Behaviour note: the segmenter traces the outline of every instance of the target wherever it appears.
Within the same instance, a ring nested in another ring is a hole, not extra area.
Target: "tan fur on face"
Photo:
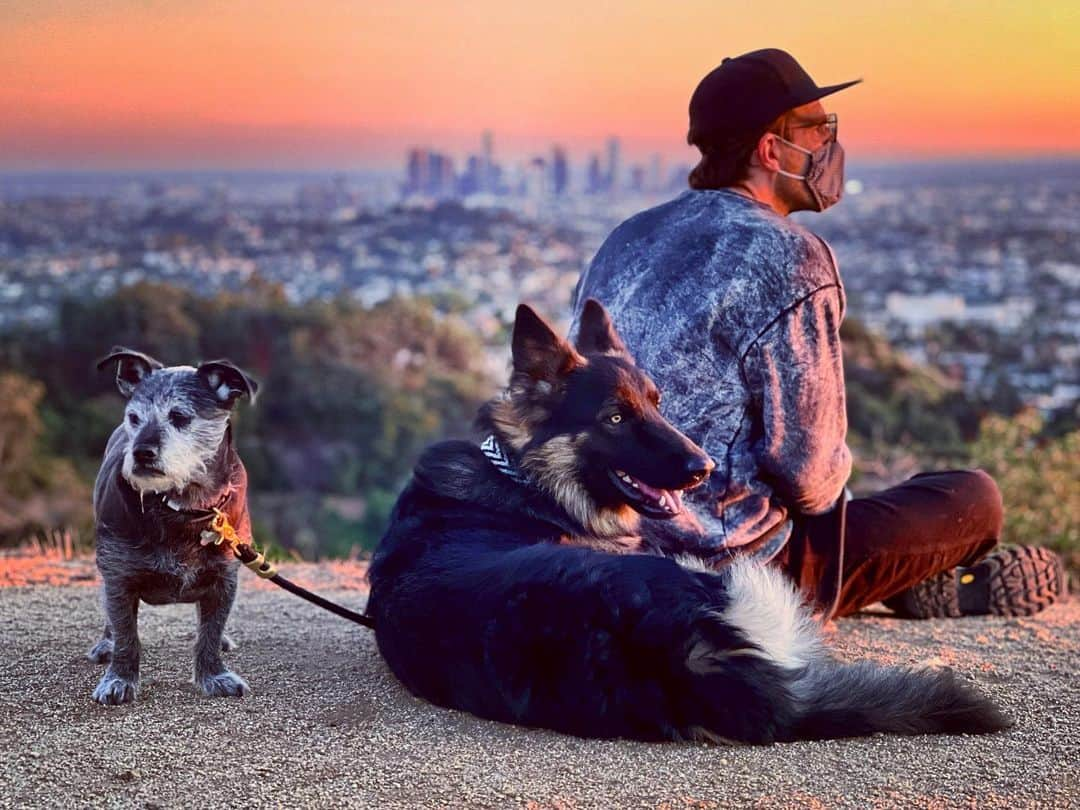
[[[588,435],[583,433],[570,436],[558,436],[524,454],[521,459],[521,465],[529,474],[533,482],[543,489],[572,516],[597,537],[612,538],[633,534],[638,522],[637,513],[628,506],[600,509],[577,477],[577,471],[580,448]]]
[[[532,439],[533,435],[531,426],[542,421],[542,417],[533,421],[526,418],[527,414],[520,413],[524,408],[513,399],[508,396],[495,402],[490,408],[489,413],[491,420],[500,436],[511,449],[520,454],[523,449]]]
[[[538,393],[546,397],[552,395],[557,389],[551,382],[516,377],[511,384],[491,406],[489,412],[490,418],[507,445],[519,454],[532,440],[535,427],[549,418],[550,414],[547,408],[535,401],[530,402],[532,395]]]
[[[542,379],[531,375],[520,369],[515,369],[508,387],[490,407],[489,415],[502,438],[510,448],[519,453],[531,441],[535,428],[551,415],[541,402],[558,395],[564,385],[566,376],[576,369],[586,367],[588,361],[563,342],[563,362],[553,379]]]

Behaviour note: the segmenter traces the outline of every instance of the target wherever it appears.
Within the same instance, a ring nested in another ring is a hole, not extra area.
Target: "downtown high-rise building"
[[[569,165],[566,151],[560,146],[557,145],[552,148],[551,169],[550,167],[551,179],[550,185],[552,193],[556,195],[563,195],[568,191],[569,185]]]
[[[493,134],[491,130],[484,130],[482,134],[482,149],[481,158],[482,164],[479,190],[482,192],[493,193],[497,192],[497,185],[496,170],[494,158],[494,151]]]
[[[617,192],[620,188],[621,156],[621,146],[618,137],[610,137],[607,142],[607,164],[606,168],[607,180],[607,186],[606,190],[610,192]]]

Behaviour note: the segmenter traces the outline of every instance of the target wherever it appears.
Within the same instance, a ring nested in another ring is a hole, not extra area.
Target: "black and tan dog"
[[[588,737],[725,740],[749,743],[894,733],[985,733],[1009,725],[993,704],[945,671],[918,671],[833,661],[823,650],[815,626],[792,586],[777,571],[752,563],[735,563],[717,573],[650,553],[612,553],[587,547],[634,535],[638,514],[674,518],[681,510],[680,491],[703,481],[712,466],[704,452],[660,417],[656,388],[630,359],[600,304],[586,304],[576,347],[559,338],[529,307],[519,307],[513,335],[513,373],[507,393],[482,409],[480,421],[489,435],[480,447],[464,441],[446,442],[427,449],[398,501],[370,569],[371,595],[368,610],[374,617],[379,648],[396,676],[414,693],[433,702],[501,721],[548,728]]]
[[[195,649],[194,682],[207,696],[243,695],[249,691],[246,682],[223,664],[220,651],[233,645],[223,632],[236,594],[238,561],[225,548],[200,542],[215,508],[224,511],[240,536],[250,541],[250,520],[246,502],[247,475],[231,439],[230,412],[239,397],[253,397],[258,386],[247,374],[226,360],[191,366],[166,367],[147,355],[118,346],[98,364],[99,369],[116,363],[118,388],[128,399],[123,420],[110,437],[94,489],[97,565],[103,580],[103,603],[106,619],[103,637],[88,653],[92,661],[109,664],[92,696],[103,705],[134,701],[139,685],[140,644],[136,625],[139,603],[195,602],[198,610],[198,635]]]

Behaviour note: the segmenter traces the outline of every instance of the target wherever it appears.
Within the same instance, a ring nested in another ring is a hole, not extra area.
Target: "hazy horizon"
[[[684,144],[687,101],[697,81],[724,57],[767,46],[789,49],[821,85],[862,77],[865,83],[825,99],[840,117],[840,138],[853,158],[903,160],[983,156],[989,159],[1080,155],[1080,77],[1066,68],[1080,60],[1080,6],[1047,0],[1020,5],[963,0],[947,5],[921,0],[902,5],[835,0],[812,6],[781,0],[768,12],[702,0],[671,5],[654,0],[583,4],[562,0],[527,7],[487,0],[453,3],[406,0],[392,5],[333,0],[301,6],[281,0],[241,0],[225,5],[203,0],[12,0],[0,10],[0,171],[34,171],[182,169],[347,169],[397,166],[411,144],[459,154],[476,150],[482,130],[494,131],[499,157],[515,161],[558,144],[577,155],[600,149],[608,136],[619,136],[625,156],[635,161],[658,151],[670,164],[691,161],[695,152]]]
[[[369,175],[373,177],[399,177],[404,173],[407,154],[404,150],[397,160],[379,164],[335,164],[304,166],[212,165],[207,164],[82,167],[67,166],[9,167],[0,162],[0,177],[127,176],[230,176],[234,175],[297,176]],[[1054,154],[1050,153],[1002,156],[996,155],[924,155],[890,158],[886,157],[864,158],[847,155],[846,173],[849,177],[858,172],[910,167],[999,168],[1054,165],[1080,168],[1080,151],[1073,153]],[[580,168],[591,154],[602,152],[599,145],[594,148],[567,154],[572,166]],[[513,166],[546,153],[534,152],[513,156],[496,155],[496,159]],[[683,160],[665,160],[665,166],[670,169],[681,164],[694,165],[697,153],[688,153]],[[643,163],[649,158],[649,154],[631,155],[625,156],[628,163]],[[467,152],[448,151],[452,157],[463,162]],[[408,147],[436,148],[426,144],[415,144]]]

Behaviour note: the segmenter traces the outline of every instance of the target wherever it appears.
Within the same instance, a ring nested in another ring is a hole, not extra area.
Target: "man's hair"
[[[733,185],[746,177],[750,159],[761,137],[766,133],[771,132],[786,138],[789,134],[790,111],[786,111],[761,130],[750,135],[707,136],[691,127],[687,135],[687,143],[698,148],[701,153],[701,159],[688,176],[689,187],[696,190],[724,188]]]

